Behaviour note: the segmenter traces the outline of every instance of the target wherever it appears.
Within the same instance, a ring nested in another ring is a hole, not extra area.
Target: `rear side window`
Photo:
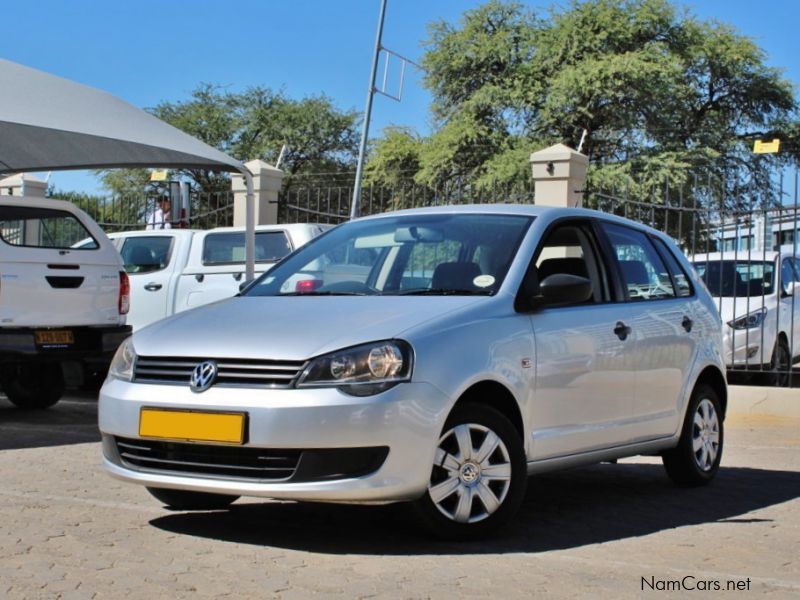
[[[693,292],[691,286],[690,279],[668,246],[660,239],[654,237],[654,242],[660,251],[673,278],[677,291],[677,297],[687,297],[691,296]]]
[[[218,265],[244,263],[245,259],[245,239],[244,232],[227,232],[206,235],[203,246],[202,259],[203,265]],[[286,233],[282,231],[271,231],[267,232],[257,232],[255,236],[255,256],[256,262],[277,262],[290,253],[292,249]]]
[[[121,254],[126,272],[133,274],[155,272],[164,269],[169,264],[172,248],[172,236],[148,236],[146,237],[135,237],[127,238],[123,244]]]
[[[97,250],[100,246],[80,221],[72,214],[66,211],[33,207],[0,206],[0,238],[9,245],[24,247],[81,250]]]
[[[603,222],[602,226],[608,236],[620,267],[620,271],[631,301],[644,301],[671,298],[676,296],[669,273],[666,267],[647,236],[643,233],[634,229]]]

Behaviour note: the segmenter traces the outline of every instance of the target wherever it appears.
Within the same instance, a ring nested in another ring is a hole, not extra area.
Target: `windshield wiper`
[[[394,295],[440,295],[444,296],[449,295],[492,295],[492,290],[474,290],[464,289],[442,288],[418,288],[416,289],[400,290]]]
[[[310,291],[306,292],[292,292],[276,294],[278,296],[358,296],[375,295],[362,292],[332,291]]]

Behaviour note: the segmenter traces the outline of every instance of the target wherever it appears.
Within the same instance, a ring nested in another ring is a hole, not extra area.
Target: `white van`
[[[787,385],[792,367],[800,358],[800,299],[796,298],[800,291],[800,259],[790,245],[775,251],[735,251],[697,255],[692,260],[694,268],[705,283],[718,306],[723,322],[723,342],[726,363],[729,369],[767,371],[774,384]]]
[[[175,313],[234,296],[245,281],[245,244],[243,227],[223,227],[205,231],[173,229],[123,232],[108,234],[120,253],[131,282],[131,309],[127,322],[136,330]],[[256,274],[259,275],[293,251],[331,227],[320,224],[282,224],[256,226]]]
[[[45,408],[56,403],[64,391],[64,369],[79,368],[83,374],[99,371],[104,373],[115,350],[130,333],[125,317],[129,304],[129,283],[119,256],[110,240],[90,217],[71,203],[41,198],[0,196],[0,385],[10,401],[21,408]]]

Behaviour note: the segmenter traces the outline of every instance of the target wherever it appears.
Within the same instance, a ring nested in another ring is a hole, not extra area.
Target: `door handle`
[[[145,285],[144,289],[148,291],[157,291],[161,289],[163,287],[162,284],[152,282]]]
[[[692,331],[693,324],[693,320],[687,316],[684,316],[681,323],[682,327],[684,328],[687,333]]]
[[[632,331],[631,327],[627,326],[624,322],[618,321],[613,331],[619,339],[624,341]]]

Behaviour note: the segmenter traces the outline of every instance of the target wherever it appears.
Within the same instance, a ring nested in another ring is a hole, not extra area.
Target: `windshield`
[[[775,289],[775,263],[770,261],[749,261],[724,260],[720,261],[700,262],[693,263],[698,275],[703,279],[713,297],[749,297],[769,295],[773,294]]]
[[[499,289],[521,241],[533,218],[522,216],[473,214],[422,215],[418,214],[356,221],[342,225],[317,238],[262,276],[243,294],[249,296],[300,295],[491,295]]]

